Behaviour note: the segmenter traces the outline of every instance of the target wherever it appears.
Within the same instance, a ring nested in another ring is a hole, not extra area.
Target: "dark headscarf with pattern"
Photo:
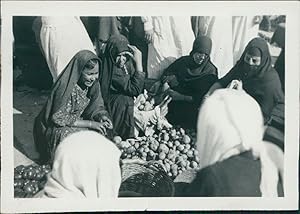
[[[88,50],[82,50],[75,55],[66,67],[57,80],[52,88],[51,93],[45,105],[35,120],[34,129],[34,135],[36,144],[42,144],[46,142],[46,132],[49,127],[53,126],[52,115],[58,111],[61,107],[67,103],[75,86],[78,82],[86,65],[88,61],[93,60],[97,60],[99,64],[99,68],[101,68],[101,61],[95,54]],[[102,97],[99,82],[95,81],[93,85],[90,87],[87,95],[90,100],[88,105],[82,115],[83,118],[89,120],[93,120],[95,116],[97,116],[100,114],[107,114]]]

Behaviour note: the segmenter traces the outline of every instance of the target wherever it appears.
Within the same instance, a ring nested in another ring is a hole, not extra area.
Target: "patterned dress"
[[[72,92],[70,97],[65,105],[62,106],[58,111],[54,113],[52,117],[52,121],[55,127],[46,131],[51,135],[48,147],[50,149],[51,157],[53,157],[56,148],[61,141],[66,137],[72,133],[83,130],[87,128],[80,128],[72,126],[76,120],[82,120],[81,116],[83,112],[88,105],[90,100],[87,96],[88,89],[83,90],[76,84]]]

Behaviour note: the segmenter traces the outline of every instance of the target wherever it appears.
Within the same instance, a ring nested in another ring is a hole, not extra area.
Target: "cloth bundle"
[[[168,112],[167,107],[168,103],[172,100],[168,97],[167,97],[158,105],[154,106],[154,101],[153,97],[150,101],[147,101],[148,97],[147,91],[145,90],[144,89],[144,93],[139,95],[136,99],[135,97],[134,106],[135,129],[135,137],[139,137],[138,136],[141,131],[146,135],[144,136],[150,136],[154,134],[155,130],[155,129],[160,130],[164,128],[171,128],[172,126],[167,120],[165,117]]]

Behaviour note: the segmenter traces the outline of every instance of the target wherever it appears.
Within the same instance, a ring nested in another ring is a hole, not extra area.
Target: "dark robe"
[[[183,56],[170,65],[164,73],[162,78],[166,79],[171,76],[175,75],[176,79],[169,82],[170,87],[175,91],[187,96],[191,96],[193,98],[193,102],[177,101],[173,101],[168,105],[169,111],[167,118],[171,124],[175,124],[180,125],[185,128],[196,128],[196,123],[197,121],[199,108],[203,97],[209,89],[218,79],[217,69],[212,63],[208,57],[201,65],[196,64],[193,60],[191,56]]]
[[[278,105],[284,106],[284,95],[282,89],[280,80],[278,74],[271,64],[271,58],[267,43],[263,39],[259,38],[254,38],[249,42],[242,55],[240,59],[234,67],[222,78],[219,81],[222,86],[225,87],[234,79],[238,79],[242,80],[243,84],[243,89],[256,100],[259,104],[261,108],[264,118],[265,123],[268,122],[272,114],[273,108]],[[259,66],[254,72],[249,70],[249,66],[244,62],[244,57],[248,50],[253,47],[258,48],[261,52],[261,63]],[[283,107],[279,109],[284,109]]]
[[[118,68],[115,63],[115,60],[118,54],[124,51],[128,51],[128,40],[124,36],[120,35],[113,35],[109,40],[105,52],[105,56],[103,66],[103,72],[100,78],[104,101],[112,118],[114,129],[114,135],[118,135],[125,139],[129,138],[134,137],[134,121],[133,110],[134,102],[133,97],[138,95],[142,93],[144,82],[145,74],[142,72],[136,71],[133,62],[129,57],[125,65],[127,69],[127,74],[124,69]]]
[[[259,159],[255,160],[250,152],[245,152],[238,155],[233,156],[225,160],[204,168],[198,172],[194,180],[190,184],[184,183],[179,183],[175,184],[175,196],[182,197],[260,197],[261,195],[260,187],[261,175],[261,164]],[[278,183],[277,189],[279,196],[283,196],[283,189],[281,179]]]
[[[42,162],[47,162],[51,159],[52,151],[56,149],[51,147],[54,145],[59,145],[61,138],[55,135],[60,133],[56,130],[63,128],[54,123],[53,119],[53,115],[61,109],[68,101],[75,86],[80,78],[82,72],[87,62],[92,59],[97,59],[99,62],[99,66],[101,66],[100,60],[91,52],[87,50],[84,50],[77,53],[72,59],[61,74],[58,79],[55,83],[53,87],[50,95],[45,105],[35,120],[33,133],[34,135],[34,140],[40,154]],[[108,115],[108,114],[105,108],[101,93],[99,81],[95,81],[91,88],[88,89],[87,98],[89,99],[89,103],[83,112],[81,117],[86,120],[97,120],[99,115]]]

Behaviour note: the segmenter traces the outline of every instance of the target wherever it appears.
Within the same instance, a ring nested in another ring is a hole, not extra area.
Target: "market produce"
[[[14,193],[15,197],[31,197],[41,190],[44,186],[46,182],[46,176],[51,170],[51,169],[50,165],[39,165],[34,164],[27,166],[21,165],[17,166],[14,170]]]
[[[188,169],[196,169],[199,165],[199,161],[198,152],[195,148],[195,144],[196,134],[194,130],[185,130],[180,127],[175,127],[175,128],[156,130],[152,136],[145,136],[134,139],[123,140],[120,142],[114,140],[117,146],[121,149],[122,153],[121,158],[124,159],[134,159],[138,158],[147,161],[157,160],[163,167],[169,176],[174,179],[178,175],[184,171]],[[113,139],[120,139],[118,136]]]

